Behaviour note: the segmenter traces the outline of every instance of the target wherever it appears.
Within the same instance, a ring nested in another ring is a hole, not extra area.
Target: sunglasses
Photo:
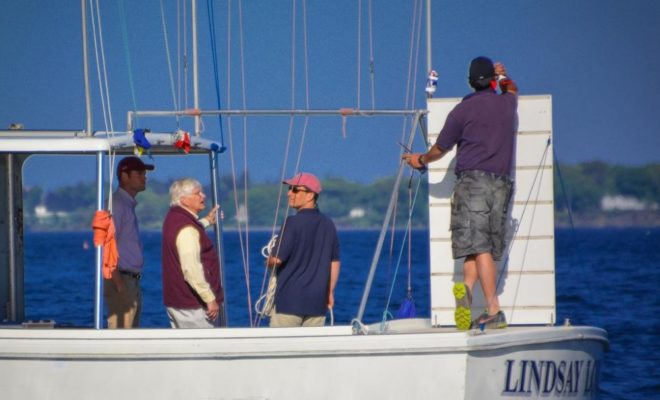
[[[300,192],[309,192],[309,190],[307,190],[303,187],[295,186],[290,186],[289,185],[288,190],[295,194],[299,193]]]

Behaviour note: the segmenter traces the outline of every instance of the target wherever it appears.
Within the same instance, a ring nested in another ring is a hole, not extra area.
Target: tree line
[[[657,207],[660,202],[660,163],[637,167],[609,165],[601,162],[588,162],[569,166],[555,167],[555,208],[558,220],[566,220],[570,210],[576,218],[594,216],[603,217],[618,211],[601,211],[601,202],[604,196],[625,196],[649,205],[649,212],[657,218]],[[96,185],[92,183],[79,183],[46,191],[39,187],[23,188],[23,211],[26,229],[41,230],[88,230],[96,202]],[[319,203],[320,209],[332,218],[340,228],[372,228],[380,226],[389,201],[395,177],[389,177],[367,184],[358,183],[339,178],[323,178],[323,191]],[[252,228],[269,228],[280,225],[287,210],[286,187],[277,182],[253,183],[247,176],[239,180],[239,187],[234,191],[231,177],[227,176],[220,179],[220,201],[224,214],[224,225],[229,228],[236,225],[237,219],[244,222],[247,217]],[[398,199],[394,221],[399,228],[405,226],[412,207],[412,226],[417,227],[426,227],[428,222],[428,186],[424,177],[417,190],[417,175],[412,180],[404,179],[398,191]],[[161,222],[169,207],[169,182],[150,179],[146,190],[138,195],[137,213],[142,229],[160,229]],[[418,190],[415,205],[408,204]],[[40,214],[35,211],[37,206],[43,207]]]

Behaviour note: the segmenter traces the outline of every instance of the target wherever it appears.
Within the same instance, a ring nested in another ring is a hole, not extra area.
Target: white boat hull
[[[349,326],[321,328],[184,330],[152,329],[116,331],[106,330],[0,329],[0,385],[3,399],[119,399],[123,398],[152,399],[411,399],[444,398],[448,399],[553,398],[592,399],[597,396],[599,368],[607,343],[605,332],[597,328],[569,327],[514,328],[478,333],[426,327],[427,322],[409,321],[392,324],[384,334],[353,335]]]

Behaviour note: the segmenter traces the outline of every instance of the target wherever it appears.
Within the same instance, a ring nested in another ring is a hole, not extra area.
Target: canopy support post
[[[223,238],[222,211],[218,208],[216,222],[214,227],[216,244],[215,243],[219,259],[220,273],[219,277],[221,286],[225,294],[225,301],[219,304],[220,309],[219,318],[219,326],[226,327],[228,323],[228,316],[226,296],[225,273]],[[213,205],[219,205],[218,188],[218,153],[215,151],[209,153],[211,185],[211,189],[213,198]]]

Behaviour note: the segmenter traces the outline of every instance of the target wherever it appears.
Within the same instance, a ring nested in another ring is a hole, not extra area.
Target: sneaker
[[[471,316],[472,295],[468,287],[462,282],[458,282],[454,284],[452,291],[456,301],[455,318],[456,327],[460,330],[466,330],[470,329],[472,323]]]
[[[478,329],[480,320],[485,318],[488,317],[488,311],[486,308],[478,317],[472,320],[470,329]]]
[[[505,315],[502,311],[498,311],[495,315],[487,315],[481,318],[478,322],[480,329],[499,329],[506,328],[507,326]]]

